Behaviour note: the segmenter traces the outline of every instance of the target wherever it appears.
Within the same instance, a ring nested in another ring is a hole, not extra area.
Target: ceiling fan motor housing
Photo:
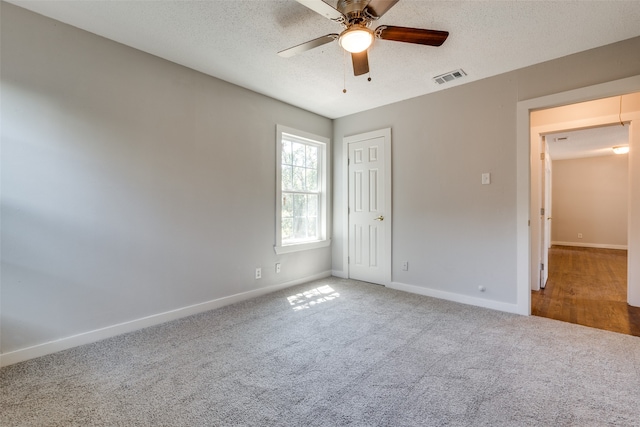
[[[365,16],[364,10],[370,0],[339,0],[336,9],[346,16],[348,25],[356,24],[367,25],[370,23],[370,19]]]

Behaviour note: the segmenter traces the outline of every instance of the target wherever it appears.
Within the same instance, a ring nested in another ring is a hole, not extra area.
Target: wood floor
[[[627,304],[627,250],[602,249],[560,246],[553,246],[549,252],[549,278],[545,289],[538,291],[532,291],[532,314],[563,321],[636,336],[640,336],[640,307],[632,307]]]

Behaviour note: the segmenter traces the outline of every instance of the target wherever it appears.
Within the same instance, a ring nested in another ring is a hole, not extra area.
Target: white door
[[[542,174],[543,183],[542,188],[543,193],[542,198],[543,203],[541,221],[542,243],[541,264],[540,287],[544,289],[548,280],[549,268],[549,257],[548,255],[551,244],[551,161],[549,154],[548,144],[545,137],[543,157],[544,158]]]
[[[387,129],[344,139],[348,146],[348,183],[349,187],[348,204],[348,239],[349,243],[348,268],[350,278],[384,285],[391,284],[391,208],[390,163],[390,129]]]

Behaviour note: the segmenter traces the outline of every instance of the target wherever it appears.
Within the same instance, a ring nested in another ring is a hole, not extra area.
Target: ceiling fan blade
[[[388,10],[396,4],[400,0],[371,0],[365,8],[365,12],[373,18],[377,19],[384,15]]]
[[[318,38],[278,52],[279,56],[287,58],[296,55],[323,45],[331,42],[339,38],[339,34],[329,34]]]
[[[337,22],[346,22],[345,16],[339,11],[333,7],[321,0],[295,0],[299,3],[305,6],[319,14],[324,16],[329,19],[333,20]]]
[[[379,39],[426,45],[433,46],[441,46],[447,38],[449,34],[447,31],[442,31],[422,29],[404,27],[390,26],[381,26],[376,29],[375,34]]]
[[[355,76],[363,75],[368,73],[369,71],[368,55],[366,50],[359,53],[351,53],[353,66]]]

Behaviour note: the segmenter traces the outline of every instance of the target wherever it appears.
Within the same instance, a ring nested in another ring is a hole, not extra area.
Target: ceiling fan
[[[369,28],[372,22],[380,18],[400,0],[339,0],[335,8],[321,0],[295,0],[299,3],[335,22],[342,25],[346,28],[339,34],[329,34],[278,52],[281,57],[290,57],[334,41],[338,40],[341,47],[351,54],[354,71],[354,75],[358,76],[369,72],[369,67],[367,50],[376,38],[386,40],[433,46],[441,46],[450,34],[444,31],[382,25],[373,30]]]

